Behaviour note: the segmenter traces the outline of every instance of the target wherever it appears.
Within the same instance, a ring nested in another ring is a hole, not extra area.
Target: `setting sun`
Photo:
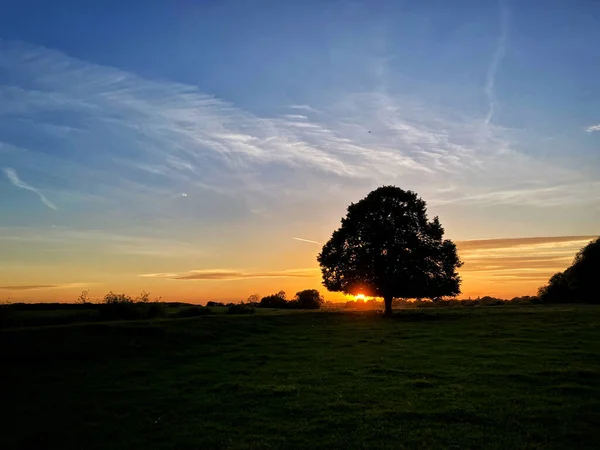
[[[364,294],[358,294],[354,296],[355,301],[362,300],[363,302],[366,298]]]

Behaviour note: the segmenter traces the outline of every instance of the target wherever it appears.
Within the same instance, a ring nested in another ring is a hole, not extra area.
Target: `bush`
[[[535,296],[523,296],[521,297],[516,297],[512,298],[509,302],[510,304],[519,305],[536,304],[540,303],[539,297]]]
[[[221,302],[210,301],[205,305],[208,307],[224,307],[225,305],[225,304]]]
[[[478,300],[478,304],[481,306],[499,306],[504,304],[505,302],[503,299],[491,297],[492,296],[485,296],[479,299]]]
[[[263,297],[260,301],[259,306],[265,308],[288,308],[288,303],[286,299],[286,295],[284,291],[279,291],[278,293],[271,295]]]
[[[324,301],[323,297],[318,290],[314,289],[308,289],[301,291],[297,292],[295,298],[296,307],[300,309],[320,309],[320,308]]]
[[[133,299],[125,294],[116,294],[111,291],[107,294],[106,294],[103,300],[103,303],[108,304],[129,304],[133,303]]]
[[[162,318],[167,316],[167,308],[165,304],[161,302],[149,302],[139,306],[144,308],[145,312],[146,318],[151,319],[158,318]]]
[[[176,318],[180,318],[195,317],[211,314],[214,312],[208,307],[199,306],[195,307],[192,307],[180,310],[171,316]]]
[[[233,304],[228,307],[226,314],[254,314],[255,312],[254,308],[246,305],[244,304]]]

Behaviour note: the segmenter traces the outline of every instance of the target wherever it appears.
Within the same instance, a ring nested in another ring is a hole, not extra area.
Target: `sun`
[[[364,301],[366,297],[365,296],[364,294],[358,294],[354,296],[355,300],[362,300]]]

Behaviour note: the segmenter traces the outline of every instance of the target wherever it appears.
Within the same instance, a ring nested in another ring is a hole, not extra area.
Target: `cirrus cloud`
[[[167,278],[175,280],[235,280],[261,278],[309,278],[318,275],[318,269],[312,268],[304,269],[292,269],[280,271],[262,271],[250,272],[222,269],[213,269],[195,270],[183,273],[164,273],[144,274],[140,275],[141,277],[152,278]]]

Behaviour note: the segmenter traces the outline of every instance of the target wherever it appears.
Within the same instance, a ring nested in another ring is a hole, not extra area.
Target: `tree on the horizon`
[[[296,293],[294,300],[296,302],[296,306],[300,309],[319,309],[322,305],[324,301],[323,297],[318,290],[314,289],[305,289],[307,290],[300,291]]]
[[[540,288],[538,292],[538,296],[542,302],[549,303],[572,303],[576,302],[585,303],[596,303],[600,302],[598,277],[600,276],[600,237],[588,244],[579,251],[575,257],[573,263],[565,271],[556,273],[550,278],[548,284]]]
[[[247,298],[246,303],[251,304],[257,304],[259,303],[261,299],[260,295],[261,294],[256,293],[252,294]]]
[[[275,294],[263,297],[260,301],[259,306],[269,308],[283,308],[287,307],[286,293],[282,290],[281,290]]]
[[[446,296],[457,296],[460,292],[460,278],[456,270],[462,265],[453,242],[443,238],[444,231],[437,216],[428,221],[425,202],[412,191],[406,191],[394,186],[383,186],[371,192],[364,199],[349,205],[346,217],[342,219],[340,228],[335,231],[317,258],[321,268],[324,286],[329,290],[355,295],[359,293],[384,299],[385,315],[392,315],[392,298],[427,298],[436,299]]]

